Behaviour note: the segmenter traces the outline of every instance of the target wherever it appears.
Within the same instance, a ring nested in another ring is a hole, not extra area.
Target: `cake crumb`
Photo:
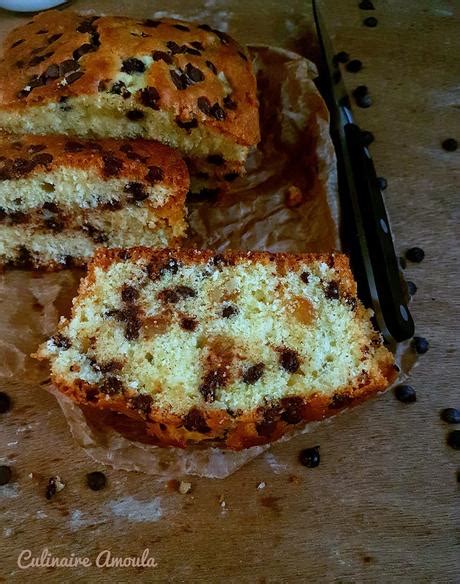
[[[190,482],[187,482],[181,481],[179,485],[179,489],[178,489],[181,494],[187,494],[191,491],[192,485]]]
[[[298,476],[294,475],[290,475],[288,479],[289,483],[295,484],[299,484],[300,482],[300,478]]]
[[[303,203],[303,197],[302,192],[300,188],[294,185],[292,185],[287,188],[285,195],[285,205],[289,208],[293,208],[297,207]]]
[[[257,484],[257,489],[260,490],[264,489],[266,485],[267,484],[263,481]]]
[[[175,492],[179,490],[180,483],[181,482],[175,479],[172,479],[167,481],[166,485],[165,485],[168,492]]]

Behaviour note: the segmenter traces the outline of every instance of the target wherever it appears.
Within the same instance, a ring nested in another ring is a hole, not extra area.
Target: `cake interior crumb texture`
[[[380,335],[373,330],[369,313],[356,298],[356,288],[345,255],[325,256],[230,252],[222,255],[195,251],[156,251],[137,249],[129,252],[99,251],[81,288],[70,321],[62,320],[58,334],[42,346],[38,356],[51,359],[52,377],[57,386],[78,401],[116,410],[133,409],[133,414],[144,413],[148,421],[173,425],[178,432],[192,412],[201,412],[209,431],[197,432],[197,424],[188,426],[193,438],[204,439],[219,435],[219,423],[212,433],[212,417],[222,415],[221,426],[237,427],[239,421],[254,422],[256,443],[258,426],[268,411],[273,418],[295,423],[309,417],[307,404],[321,401],[336,409],[343,405],[338,397],[345,395],[344,405],[353,400],[353,396],[385,389],[394,373],[392,356],[382,345]],[[285,417],[281,405],[298,404],[299,413]],[[269,439],[262,431],[262,441]]]

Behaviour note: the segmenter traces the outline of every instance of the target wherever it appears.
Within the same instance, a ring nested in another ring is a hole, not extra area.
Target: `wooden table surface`
[[[427,252],[423,264],[408,264],[405,275],[419,287],[411,306],[419,335],[429,338],[430,348],[409,380],[417,391],[417,403],[405,406],[388,393],[315,429],[312,433],[277,446],[224,481],[192,478],[192,492],[186,495],[168,491],[164,482],[145,475],[107,470],[108,487],[97,493],[85,487],[85,473],[100,468],[74,443],[54,399],[14,379],[2,384],[14,399],[14,409],[0,419],[0,464],[9,463],[14,468],[13,483],[0,488],[1,529],[0,574],[6,582],[249,582],[460,582],[459,518],[460,453],[446,446],[447,425],[438,417],[441,408],[460,405],[458,389],[459,363],[459,291],[458,282],[459,152],[444,152],[439,144],[447,137],[459,138],[459,4],[452,0],[374,0],[375,12],[359,11],[358,0],[325,0],[321,3],[337,50],[345,50],[365,63],[361,73],[345,75],[349,90],[360,83],[369,86],[373,101],[372,107],[355,111],[358,122],[377,136],[371,148],[379,174],[389,179],[385,196],[399,253],[416,244]],[[311,15],[308,1],[242,0],[122,1],[73,1],[73,8],[142,16],[163,10],[225,26],[243,42],[264,43],[305,51]],[[88,556],[93,563],[98,553],[107,549],[117,557],[138,556],[148,547],[157,568],[100,568],[18,569],[17,558],[21,550],[30,549],[35,557],[47,546],[54,556]],[[321,447],[321,466],[307,470],[296,462],[300,449],[317,444]],[[67,485],[51,502],[44,499],[45,478],[59,474]],[[0,35],[21,21],[19,17],[0,11]],[[362,19],[371,15],[379,19],[377,28],[363,27]]]

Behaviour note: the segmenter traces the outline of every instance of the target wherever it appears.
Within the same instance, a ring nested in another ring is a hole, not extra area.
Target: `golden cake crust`
[[[138,19],[112,16],[93,17],[80,15],[69,11],[51,10],[37,15],[31,22],[10,32],[5,39],[0,67],[0,110],[19,112],[30,106],[50,103],[63,104],[63,100],[76,96],[94,96],[111,89],[114,80],[121,71],[136,73],[139,69],[139,57],[153,57],[153,62],[145,67],[145,91],[138,90],[132,98],[133,103],[173,113],[179,123],[198,123],[229,136],[240,145],[253,146],[259,141],[258,107],[255,78],[245,50],[226,34],[204,25],[197,25],[169,19],[165,20]],[[220,78],[221,74],[226,77],[225,83]],[[231,89],[226,95],[227,83]]]
[[[397,375],[392,354],[383,346],[379,335],[373,332],[370,340],[373,349],[372,368],[368,373],[357,378],[354,384],[336,388],[333,395],[314,393],[304,397],[300,395],[291,395],[247,411],[232,411],[207,407],[205,402],[199,407],[192,407],[185,416],[155,407],[145,395],[126,392],[116,393],[108,399],[99,386],[79,379],[72,383],[52,371],[52,380],[58,389],[84,408],[93,418],[97,409],[105,410],[105,420],[127,436],[144,442],[181,447],[199,443],[237,450],[277,440],[306,421],[320,420],[361,402],[376,393],[385,390]],[[164,265],[172,258],[186,266],[215,262],[233,265],[243,260],[256,264],[274,264],[278,273],[283,274],[298,266],[299,261],[307,263],[320,261],[333,267],[340,283],[340,292],[343,298],[354,299],[356,319],[369,319],[368,312],[356,298],[356,286],[349,268],[348,258],[342,254],[273,254],[265,252],[227,252],[220,254],[211,251],[189,250],[153,250],[145,248],[133,248],[129,250],[98,250],[85,278],[81,283],[78,297],[74,302],[74,308],[92,294],[92,289],[98,269],[105,270],[115,262],[135,262],[140,260],[154,266]],[[51,357],[43,346],[35,356],[42,360]],[[68,323],[65,319],[58,329],[62,330]],[[113,416],[114,412],[123,416]]]

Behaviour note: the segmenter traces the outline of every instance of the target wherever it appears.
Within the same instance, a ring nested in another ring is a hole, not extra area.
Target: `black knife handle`
[[[389,223],[382,195],[379,188],[376,174],[372,159],[367,149],[362,142],[362,132],[358,126],[350,123],[345,125],[344,130],[349,153],[352,172],[355,180],[354,196],[358,199],[355,203],[360,212],[362,224],[362,236],[366,240],[359,243],[366,247],[370,265],[366,266],[366,270],[371,270],[377,297],[372,299],[378,303],[385,324],[391,335],[398,341],[406,340],[414,335],[414,324],[406,303],[402,289],[398,265]]]

